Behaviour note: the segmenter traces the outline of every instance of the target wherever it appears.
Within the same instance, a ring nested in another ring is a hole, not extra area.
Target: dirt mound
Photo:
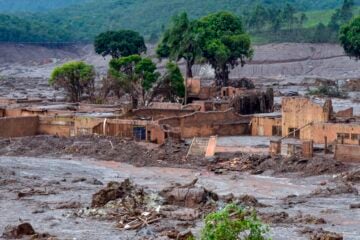
[[[120,198],[124,200],[127,199],[131,198],[136,205],[139,201],[139,203],[143,203],[145,195],[143,188],[139,188],[132,183],[129,179],[127,179],[120,183],[118,182],[109,182],[106,187],[93,195],[92,200],[91,207],[95,208],[98,207],[102,207],[109,202]]]

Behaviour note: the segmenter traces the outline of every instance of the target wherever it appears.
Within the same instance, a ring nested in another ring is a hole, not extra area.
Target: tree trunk
[[[215,68],[215,72],[216,84],[217,87],[225,87],[229,86],[229,74],[230,72],[227,65],[222,65],[224,66]]]
[[[184,80],[185,92],[184,101],[184,105],[188,104],[187,103],[188,94],[187,81],[189,78],[193,78],[192,65],[193,67],[193,61],[189,60],[186,60],[186,76]]]

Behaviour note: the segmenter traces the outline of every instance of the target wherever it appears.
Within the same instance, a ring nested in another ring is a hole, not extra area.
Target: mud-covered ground
[[[251,160],[242,156],[219,157],[208,162],[194,163],[196,159],[186,160],[182,157],[186,152],[186,145],[172,143],[158,147],[125,141],[116,141],[110,138],[76,138],[64,139],[40,136],[35,138],[23,138],[0,141],[0,234],[9,225],[15,225],[25,222],[31,223],[36,232],[47,233],[60,239],[169,239],[173,234],[174,228],[182,231],[189,228],[195,236],[199,235],[207,205],[192,205],[188,208],[176,206],[170,215],[141,228],[133,230],[124,230],[118,219],[103,212],[110,209],[96,208],[92,207],[92,196],[111,181],[121,182],[129,178],[151,196],[157,196],[163,189],[176,183],[186,184],[197,178],[196,187],[202,187],[218,195],[221,200],[216,206],[223,206],[225,200],[240,199],[240,203],[255,208],[262,220],[270,226],[272,239],[308,239],[323,232],[321,229],[343,235],[344,239],[360,239],[360,211],[359,207],[360,173],[360,166],[346,166],[342,164],[333,165],[332,161],[321,161],[316,164],[302,160],[267,160],[254,155]],[[229,158],[238,163],[229,166],[241,166],[249,168],[237,169],[228,168],[224,172],[213,171],[212,167],[218,162],[218,168],[226,169],[226,162]],[[264,164],[263,171],[253,171],[260,161]],[[160,160],[158,156],[165,156],[167,160]],[[183,212],[192,213],[184,218]],[[312,174],[306,173],[307,169],[311,169]],[[170,156],[169,150],[173,151],[172,158]],[[292,171],[281,172],[286,168]],[[161,206],[169,211],[169,207]]]
[[[245,77],[255,79],[256,85],[281,85],[278,91],[285,92],[292,90],[302,93],[305,89],[295,86],[286,84],[299,84],[309,78],[325,78],[333,80],[345,80],[351,78],[359,79],[360,73],[358,62],[347,57],[339,45],[329,44],[307,44],[283,43],[281,44],[272,44],[255,46],[255,54],[252,61],[247,64],[242,69],[240,66],[231,71],[230,78],[241,78]],[[94,53],[93,45],[78,45],[58,47],[49,47],[29,45],[13,44],[0,44],[0,92],[0,97],[38,97],[50,99],[62,99],[65,95],[60,91],[55,91],[48,84],[48,79],[54,68],[68,61],[81,60],[94,65],[98,74],[98,80],[107,73],[107,69],[109,58],[104,58]],[[197,65],[193,70],[195,76],[211,77],[213,74],[209,67]],[[161,72],[166,61],[159,62],[154,56],[154,46],[149,46],[147,54],[154,57]],[[181,67],[184,71],[184,66],[182,63]],[[360,97],[357,93],[355,97]]]

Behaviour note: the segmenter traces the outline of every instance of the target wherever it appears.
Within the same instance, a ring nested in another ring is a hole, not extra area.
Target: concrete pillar
[[[313,141],[311,140],[307,140],[309,141],[303,141],[302,147],[302,151],[303,157],[310,158],[314,157],[313,156]]]
[[[270,140],[270,147],[269,151],[271,156],[275,156],[280,154],[281,152],[281,140]]]

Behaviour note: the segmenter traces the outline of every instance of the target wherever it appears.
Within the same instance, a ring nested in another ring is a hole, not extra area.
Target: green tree
[[[202,230],[201,239],[204,240],[238,240],[242,239],[247,240],[263,240],[267,239],[264,235],[268,232],[268,228],[263,225],[258,219],[255,213],[250,213],[239,207],[233,204],[229,204],[224,209],[214,213],[209,214],[205,219],[205,225]]]
[[[360,16],[358,17],[357,17],[347,24],[343,25],[340,31],[340,37],[339,37],[341,45],[342,45],[345,51],[348,56],[353,57],[358,60],[360,57]]]
[[[115,81],[117,86],[122,90],[130,95],[132,99],[133,104],[133,108],[137,108],[139,104],[143,106],[146,104],[146,95],[157,81],[160,75],[156,70],[156,65],[148,58],[143,58],[139,55],[131,55],[126,57],[122,57],[118,59],[112,59],[109,64],[110,65],[109,74],[111,78]],[[142,101],[139,101],[140,96]]]
[[[95,48],[95,52],[104,56],[110,55],[114,58],[124,57],[136,54],[140,54],[146,52],[146,48],[145,44],[144,39],[139,33],[129,30],[121,30],[119,31],[110,31],[99,34],[95,39],[94,44]]]
[[[49,84],[56,87],[64,88],[66,91],[71,101],[76,102],[81,101],[81,96],[85,93],[92,97],[94,95],[95,89],[94,85],[95,79],[95,71],[93,65],[88,65],[83,62],[68,62],[61,66],[54,69],[49,80]]]
[[[251,44],[250,36],[244,31],[241,19],[233,14],[226,12],[218,12],[204,17],[197,21],[197,31],[199,32],[202,51],[202,55],[213,68],[215,71],[216,82],[217,86],[227,86],[228,84],[230,70],[239,64],[244,65],[246,60],[252,57],[253,51]]]
[[[184,98],[185,96],[185,88],[184,79],[179,68],[177,64],[172,62],[168,62],[166,66],[166,72],[164,76],[164,84],[168,86],[169,86],[170,93],[170,97],[172,101],[175,101],[177,97]]]
[[[169,28],[164,33],[161,41],[158,46],[156,51],[159,58],[170,58],[170,60],[178,61],[182,59],[186,60],[186,78],[193,78],[192,68],[196,61],[201,55],[201,49],[198,42],[198,35],[194,27],[194,22],[190,21],[186,13],[182,13],[172,18],[172,22]]]

